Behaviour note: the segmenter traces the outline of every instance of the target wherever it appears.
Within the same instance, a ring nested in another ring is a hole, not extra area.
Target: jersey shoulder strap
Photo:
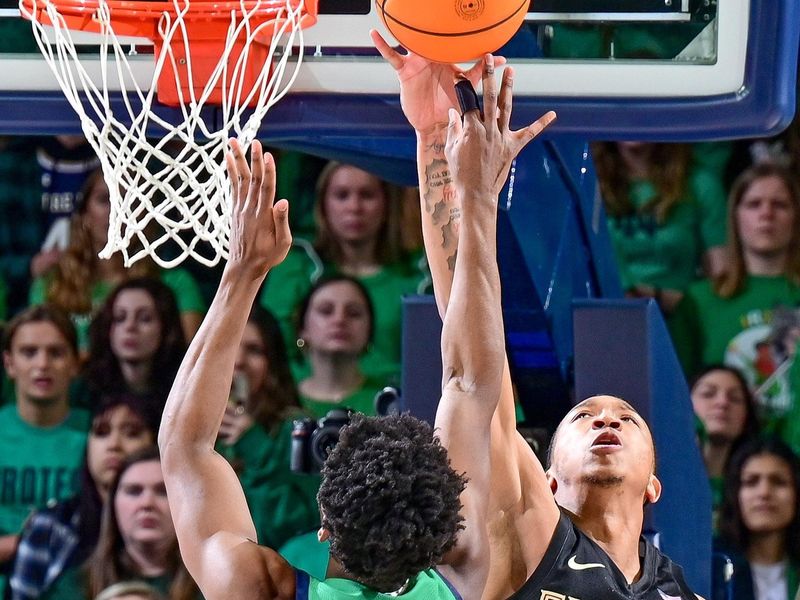
[[[296,600],[309,600],[310,575],[300,570],[296,570]]]

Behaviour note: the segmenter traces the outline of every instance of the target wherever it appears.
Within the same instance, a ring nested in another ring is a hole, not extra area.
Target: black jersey
[[[642,575],[638,581],[628,584],[624,576],[605,551],[562,513],[553,538],[541,562],[527,582],[507,600],[697,600],[685,581],[682,569],[642,537],[640,544]]]

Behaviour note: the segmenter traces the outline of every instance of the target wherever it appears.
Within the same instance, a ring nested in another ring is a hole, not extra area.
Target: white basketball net
[[[128,55],[130,44],[123,45],[112,29],[110,9],[105,0],[100,0],[94,19],[101,26],[100,51],[101,81],[91,78],[77,51],[66,23],[50,0],[34,0],[32,13],[19,4],[24,15],[32,21],[35,38],[49,66],[74,110],[80,115],[83,132],[99,156],[110,193],[111,205],[108,242],[99,255],[104,259],[121,250],[126,266],[148,255],[164,268],[174,267],[189,256],[210,267],[228,256],[231,191],[224,165],[224,155],[229,137],[237,137],[245,149],[253,140],[267,111],[286,94],[296,77],[302,58],[303,41],[300,19],[304,3],[290,0],[263,0],[247,10],[243,1],[240,10],[232,11],[224,48],[211,78],[199,94],[191,83],[191,63],[187,65],[190,81],[188,98],[181,93],[181,80],[177,82],[183,123],[175,125],[156,114],[156,82],[166,61],[177,62],[170,41],[181,31],[188,64],[190,58],[184,18],[189,9],[189,0],[173,0],[174,11],[162,13],[157,29],[164,42],[150,86],[143,90],[135,81]],[[281,11],[271,41],[267,59],[249,95],[243,87],[245,62],[256,35],[265,45],[264,30],[269,24],[252,19],[265,4],[281,4]],[[210,130],[201,115],[214,86],[222,87],[222,102],[218,109],[220,123],[218,131]],[[243,34],[247,40],[238,60],[229,60],[234,42]],[[37,10],[45,10],[53,29],[48,31],[35,17]],[[110,84],[117,84],[122,93],[122,103],[113,100]],[[288,61],[294,45],[300,48],[296,61]],[[176,81],[180,71],[173,67]]]

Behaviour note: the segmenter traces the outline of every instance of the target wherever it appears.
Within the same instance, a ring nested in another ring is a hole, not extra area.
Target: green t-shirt
[[[707,250],[725,243],[725,220],[726,202],[723,187],[718,179],[698,170],[689,177],[687,195],[673,206],[664,222],[658,224],[655,214],[643,208],[657,196],[657,191],[652,182],[644,180],[632,181],[629,193],[632,204],[638,210],[634,214],[622,217],[609,216],[608,223],[624,290],[642,284],[664,289],[683,290],[697,278],[703,255]]]
[[[397,597],[407,600],[453,600],[457,598],[447,584],[435,570],[431,569],[421,572],[416,578],[409,590],[400,596],[394,596],[373,591],[352,580],[334,578],[326,579],[329,558],[330,546],[329,542],[319,543],[315,531],[292,539],[280,549],[280,553],[293,568],[306,572],[310,577],[309,600],[322,600],[347,598],[367,600],[379,600]]]
[[[316,497],[321,481],[320,475],[292,473],[290,467],[292,420],[287,419],[274,434],[270,434],[257,424],[252,427],[231,447],[218,442],[217,450],[231,462],[238,474],[254,521],[259,543],[276,549],[294,536],[319,526],[320,518]]]
[[[0,535],[18,533],[24,521],[34,509],[43,507],[53,500],[60,501],[70,498],[77,492],[80,469],[84,459],[87,418],[75,410],[65,422],[55,427],[41,428],[30,425],[20,418],[15,405],[11,404],[0,408],[0,465],[2,490],[0,494]]]
[[[403,295],[419,293],[430,281],[421,256],[412,256],[405,262],[385,266],[375,274],[358,278],[370,295],[375,315],[373,337],[370,346],[360,362],[360,366],[365,374],[390,383],[398,383],[400,368],[401,330],[401,299]],[[293,246],[285,261],[270,271],[260,297],[260,304],[273,313],[281,325],[286,344],[292,356],[296,379],[301,380],[309,372],[302,356],[296,347],[297,332],[295,326],[296,311],[315,281],[324,276],[336,275],[336,266],[322,263],[309,244]]]
[[[376,414],[374,402],[376,394],[383,389],[384,385],[380,382],[367,378],[364,382],[361,387],[337,402],[328,402],[319,400],[300,394],[300,403],[303,409],[313,417],[317,419],[323,417],[332,409],[340,407],[345,407],[370,416],[375,416]]]
[[[711,282],[707,280],[692,285],[668,322],[676,350],[687,375],[691,376],[705,365],[723,363],[740,369],[756,393],[763,416],[768,421],[783,416],[792,406],[787,365],[780,367],[786,359],[779,351],[780,340],[773,340],[773,317],[776,309],[797,307],[800,303],[800,287],[783,276],[752,276],[747,276],[742,292],[731,298],[722,298],[715,293]]]
[[[178,308],[181,313],[205,313],[206,307],[199,286],[190,273],[183,268],[159,270],[159,276],[165,285],[169,287],[175,295]],[[94,314],[113,290],[114,285],[104,281],[98,281],[93,284],[90,292],[93,310],[88,314],[70,314],[78,334],[79,351],[85,351],[89,349],[89,327]],[[45,303],[47,296],[47,289],[51,281],[50,277],[44,276],[35,279],[32,283],[29,294],[29,305],[35,305]]]
[[[309,600],[340,600],[344,599],[379,600],[395,598],[400,598],[404,600],[456,600],[456,597],[448,586],[435,570],[425,570],[418,575],[409,590],[399,596],[373,591],[359,583],[351,580],[333,578],[322,581],[312,578],[309,587]]]

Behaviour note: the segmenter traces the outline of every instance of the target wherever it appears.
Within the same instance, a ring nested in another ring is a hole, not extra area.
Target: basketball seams
[[[388,0],[376,0],[376,4],[383,17],[383,21],[389,31],[396,38],[398,37],[388,24],[390,20],[398,25],[415,33],[432,36],[454,38],[465,36],[476,35],[496,28],[502,25],[516,16],[529,4],[529,0],[522,0],[518,7],[510,14],[498,21],[490,25],[485,26],[481,28],[468,31],[448,33],[449,32],[439,32],[418,28],[403,22],[385,10],[385,5]]]

